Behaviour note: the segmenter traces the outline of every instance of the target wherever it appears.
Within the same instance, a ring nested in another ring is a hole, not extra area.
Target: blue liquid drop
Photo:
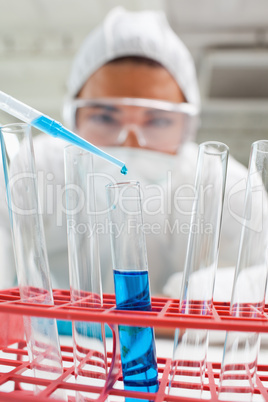
[[[155,343],[153,328],[143,327],[135,327],[119,325],[119,332],[121,356],[122,367],[124,386],[126,390],[145,392],[157,392],[159,387],[157,365]],[[151,311],[151,306],[149,284],[148,271],[124,271],[114,270],[114,278],[117,309],[124,310],[130,310]],[[141,401],[135,398],[126,398],[126,402]]]
[[[121,174],[126,175],[128,172],[128,170],[126,166],[124,165],[121,170]]]

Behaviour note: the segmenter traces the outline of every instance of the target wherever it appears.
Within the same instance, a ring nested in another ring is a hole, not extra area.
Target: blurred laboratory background
[[[217,140],[225,142],[230,148],[231,152],[238,160],[247,165],[251,142],[260,139],[268,139],[268,0],[124,0],[119,1],[111,0],[0,0],[0,89],[61,121],[61,110],[66,88],[65,85],[73,56],[86,34],[97,25],[111,8],[120,5],[130,10],[157,9],[164,11],[172,27],[185,43],[194,57],[196,65],[202,100],[201,124],[198,133],[198,142],[209,140]],[[0,123],[8,123],[8,116],[0,114]]]

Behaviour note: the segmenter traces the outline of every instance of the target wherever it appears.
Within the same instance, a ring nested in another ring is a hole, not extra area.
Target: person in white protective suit
[[[94,169],[96,173],[96,193],[98,213],[96,230],[99,236],[103,292],[113,292],[112,267],[106,203],[105,184],[112,181],[139,180],[142,186],[143,208],[151,290],[153,295],[160,294],[180,298],[179,275],[169,279],[172,275],[183,271],[190,225],[191,210],[194,196],[194,184],[198,147],[194,140],[199,121],[200,101],[194,63],[189,52],[170,27],[163,13],[153,11],[129,12],[117,7],[109,13],[101,25],[88,35],[74,59],[68,84],[68,96],[64,110],[65,123],[86,139],[124,161],[129,171],[126,177],[122,176],[118,168],[94,156]],[[64,205],[64,181],[63,148],[67,144],[43,134],[34,139],[35,153],[48,254],[53,283],[53,287],[68,288],[67,226]],[[234,267],[236,262],[241,228],[241,219],[245,187],[246,169],[230,156],[228,169],[219,258],[219,267]],[[6,205],[2,201],[1,278],[1,287],[12,286],[15,282],[15,272]],[[81,226],[76,228],[89,236],[90,230]],[[227,283],[225,295],[230,292],[231,284]],[[199,231],[206,230],[200,221]]]

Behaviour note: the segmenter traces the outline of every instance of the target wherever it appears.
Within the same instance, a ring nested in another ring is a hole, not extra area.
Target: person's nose
[[[122,142],[122,146],[127,147],[132,147],[137,148],[141,147],[139,143],[138,137],[136,131],[132,129],[128,129],[126,133],[126,134],[123,144]]]

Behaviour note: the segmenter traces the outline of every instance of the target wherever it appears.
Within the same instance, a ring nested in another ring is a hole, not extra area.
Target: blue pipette
[[[71,131],[67,129],[60,123],[23,103],[1,91],[0,92],[0,109],[8,113],[42,131],[53,136],[67,141],[105,159],[110,162],[113,163],[121,168],[121,174],[127,174],[127,169],[124,163],[116,158],[103,151],[99,148],[88,142]]]

